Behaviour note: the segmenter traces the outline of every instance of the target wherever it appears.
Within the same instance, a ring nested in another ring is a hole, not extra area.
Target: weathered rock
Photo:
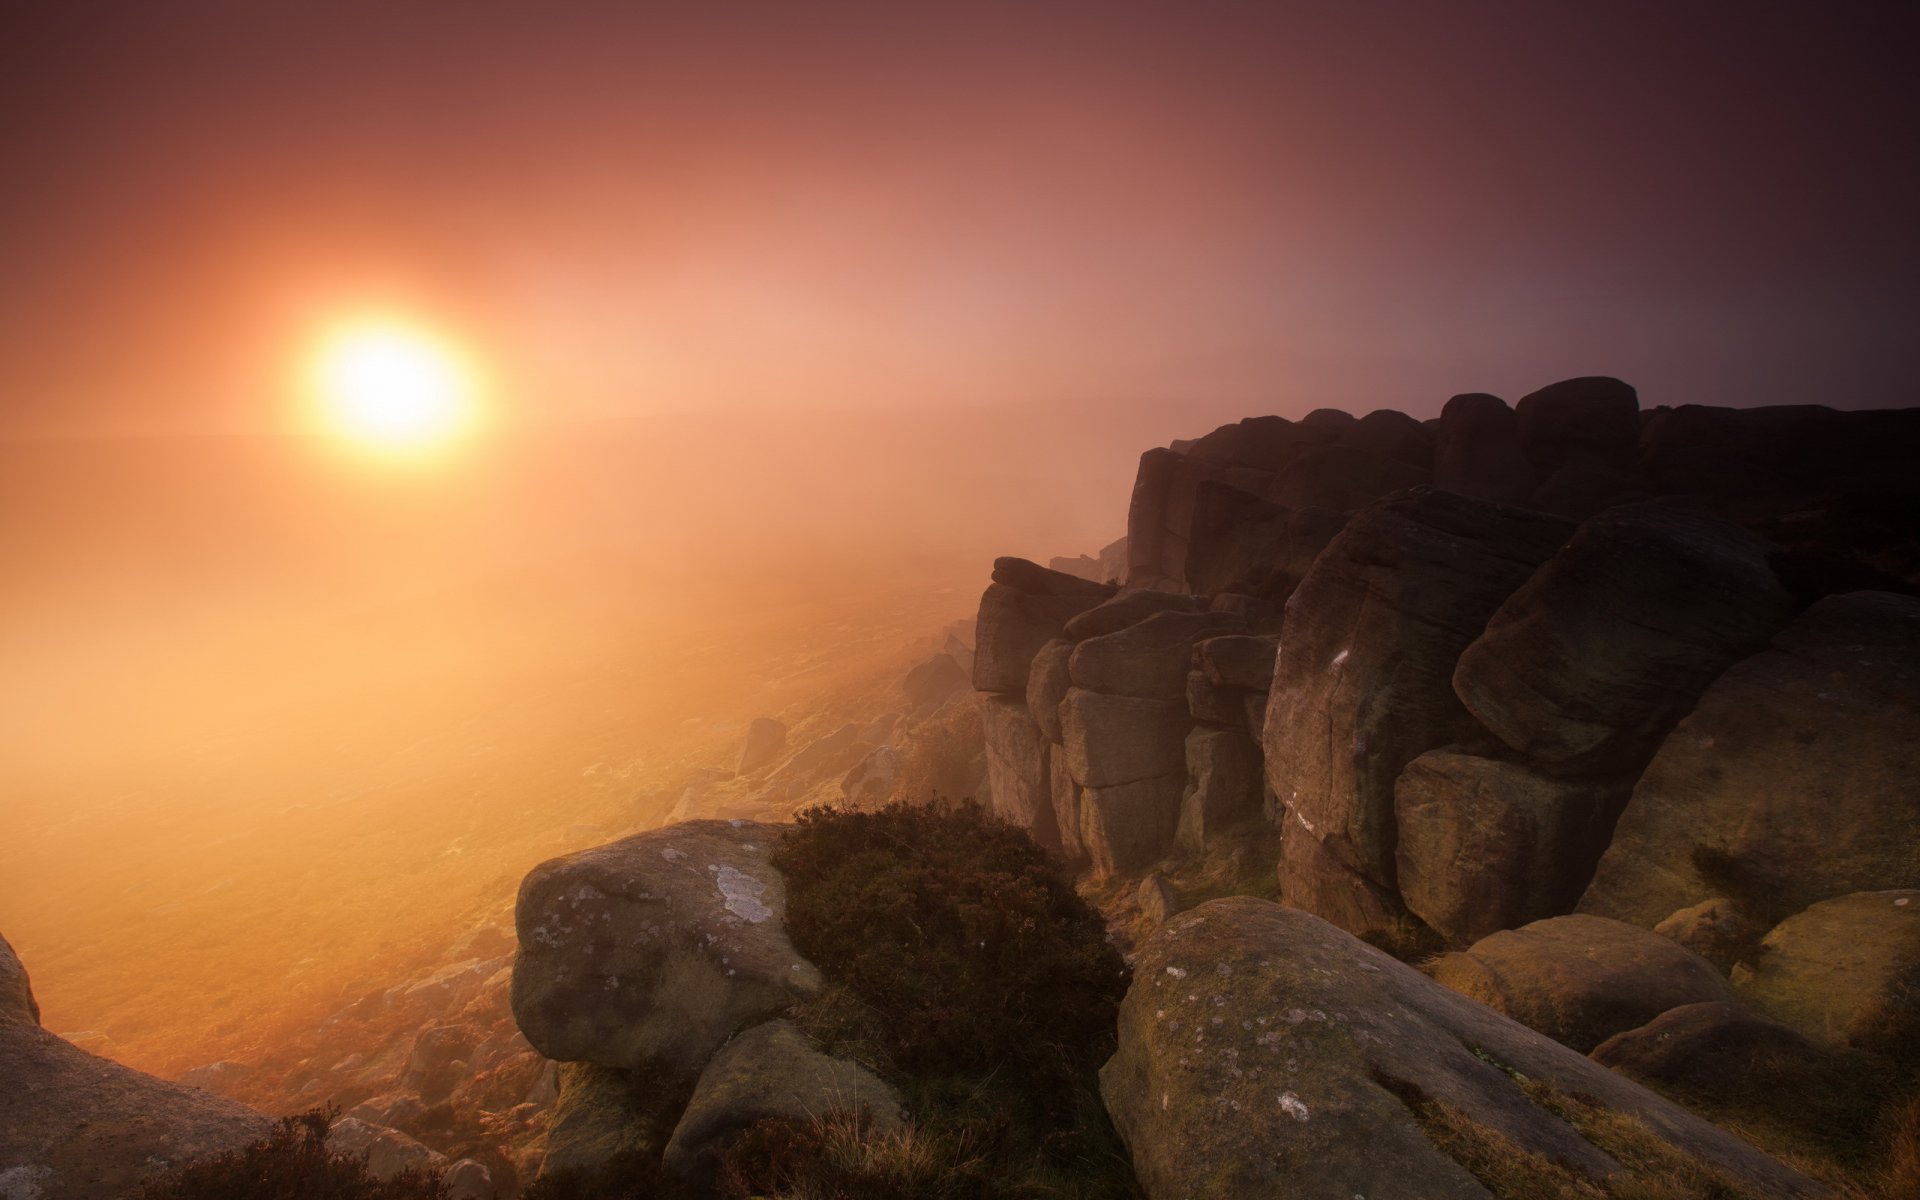
[[[1431,483],[1430,471],[1399,460],[1378,455],[1349,446],[1337,444],[1312,450],[1294,461],[1280,477],[1268,498],[1290,509],[1352,510],[1362,508],[1398,491]]]
[[[1056,750],[1048,755],[1051,781],[1051,797],[1056,827],[1060,837],[1062,858],[1070,866],[1078,866],[1087,861],[1086,850],[1081,838],[1081,788],[1074,780],[1068,767],[1064,753]]]
[[[1028,560],[1011,556],[1002,556],[993,561],[991,581],[1029,595],[1079,596],[1102,600],[1111,597],[1118,589],[1112,585],[1081,579],[1066,573],[1050,570]]]
[[[1398,885],[1406,907],[1454,946],[1464,946],[1497,931],[1571,911],[1589,881],[1631,787],[1632,780],[1558,779],[1518,763],[1443,750],[1426,753],[1409,764],[1395,783]]]
[[[1197,460],[1269,471],[1282,470],[1307,450],[1329,443],[1349,426],[1344,424],[1337,428],[1325,428],[1326,419],[1297,423],[1278,416],[1264,415],[1244,419],[1236,423],[1222,426],[1194,442],[1187,454]]]
[[[560,1064],[558,1094],[551,1113],[546,1153],[540,1170],[543,1177],[572,1171],[592,1172],[624,1155],[653,1156],[662,1152],[674,1099],[686,1093],[677,1087],[669,1093],[626,1071],[580,1062]]]
[[[1637,926],[1584,915],[1568,915],[1489,935],[1463,952],[1449,953],[1429,966],[1434,980],[1585,1054],[1613,1034],[1640,1027],[1664,1011],[1685,1004],[1734,999],[1731,987],[1710,963],[1668,939]]]
[[[1767,931],[1730,901],[1722,897],[1715,897],[1674,913],[1654,926],[1655,932],[1667,937],[1711,962],[1723,972],[1731,972],[1736,964],[1750,957]]]
[[[866,1111],[877,1133],[895,1132],[903,1125],[899,1096],[891,1087],[859,1065],[824,1054],[787,1020],[773,1020],[737,1035],[709,1062],[666,1146],[662,1165],[686,1179],[706,1183],[713,1179],[718,1151],[728,1138],[761,1120],[782,1118],[803,1121],[837,1111]]]
[[[485,1038],[485,1032],[470,1024],[456,1023],[429,1025],[415,1032],[403,1081],[430,1104],[443,1100],[468,1074],[468,1061],[474,1050]]]
[[[454,1162],[442,1173],[442,1180],[448,1190],[450,1200],[494,1200],[498,1193],[492,1174],[485,1164],[470,1158]]]
[[[860,740],[862,726],[856,723],[845,723],[833,732],[809,742],[779,766],[767,780],[770,787],[782,789],[789,795],[797,795],[828,779],[845,773],[873,748]]]
[[[1135,904],[1142,918],[1154,927],[1162,924],[1179,910],[1177,891],[1165,876],[1155,873],[1144,877],[1135,893]]]
[[[1920,889],[1899,889],[1847,895],[1818,903],[1777,926],[1765,937],[1750,966],[1737,970],[1733,980],[1743,1001],[1824,1045],[1897,1052],[1920,1043]]]
[[[951,655],[939,652],[910,670],[902,683],[902,690],[910,706],[919,709],[940,703],[953,694],[969,686],[969,676]]]
[[[1566,546],[1505,602],[1461,658],[1452,683],[1469,711],[1512,748],[1557,774],[1595,774],[1639,769],[1707,686],[1732,663],[1757,651],[1792,618],[1792,600],[1769,567],[1766,541],[1698,510],[1660,503],[1617,508],[1583,524]]]
[[[1613,1035],[1591,1051],[1592,1060],[1638,1080],[1677,1086],[1706,1095],[1751,1092],[1766,1086],[1792,1088],[1826,1065],[1826,1056],[1798,1032],[1728,1001],[1687,1004],[1666,1011],[1644,1026]]]
[[[1571,529],[1558,519],[1427,489],[1388,501],[1357,515],[1319,558],[1289,603],[1264,724],[1263,744],[1268,782],[1288,813],[1288,836],[1299,830],[1325,844],[1330,855],[1377,887],[1392,891],[1394,876],[1393,782],[1407,763],[1423,752],[1471,737],[1479,728],[1454,694],[1451,680],[1459,653],[1481,632],[1492,613],[1562,542]]]
[[[899,751],[890,746],[879,746],[874,749],[843,779],[841,791],[846,804],[855,809],[872,809],[885,804],[892,796],[899,774]]]
[[[1173,848],[1181,809],[1184,775],[1176,774],[1099,787],[1083,787],[1080,792],[1081,841],[1095,874],[1102,877],[1135,872],[1163,859]]]
[[[656,830],[540,864],[523,879],[515,912],[520,951],[513,967],[512,1014],[532,1046],[551,1059],[691,1076],[733,1032],[769,1018],[819,989],[819,971],[796,952],[784,931],[785,883],[767,859],[780,828],[746,822],[697,821]]]
[[[1162,611],[1118,631],[1081,641],[1075,646],[1069,660],[1069,673],[1075,686],[1113,695],[1168,701],[1183,697],[1195,641],[1245,631],[1241,619],[1226,613]]]
[[[1399,411],[1383,409],[1373,411],[1360,418],[1352,428],[1340,436],[1339,443],[1377,456],[1402,462],[1424,469],[1432,468],[1435,450],[1435,437],[1419,421]]]
[[[1127,531],[1128,587],[1185,590],[1184,566],[1198,472],[1187,456],[1168,448],[1152,448],[1141,455],[1129,506]]]
[[[784,723],[768,717],[758,717],[749,724],[736,770],[737,774],[748,775],[773,764],[785,752],[788,729]]]
[[[1188,673],[1186,689],[1187,708],[1194,720],[1216,726],[1254,734],[1258,734],[1258,728],[1247,723],[1245,699],[1249,694],[1240,690],[1225,688],[1211,681],[1203,671],[1196,669]]]
[[[1488,1190],[1429,1140],[1404,1097],[1423,1097],[1597,1182],[1622,1168],[1554,1112],[1536,1105],[1514,1075],[1641,1121],[1655,1138],[1734,1177],[1760,1196],[1787,1197],[1821,1195],[1821,1188],[1633,1082],[1435,983],[1307,913],[1237,896],[1179,913],[1141,946],[1131,987],[1120,1011],[1118,1051],[1101,1072],[1101,1091],[1148,1198],[1222,1200],[1253,1196],[1386,1200],[1487,1200]]]
[[[1651,494],[1637,475],[1621,466],[1577,460],[1565,463],[1544,480],[1523,503],[1529,508],[1583,522],[1609,508],[1648,500]]]
[[[143,1177],[251,1143],[269,1134],[273,1123],[264,1115],[212,1093],[161,1080],[85,1052],[20,1015],[0,1019],[0,1164],[0,1194],[46,1200],[114,1200],[139,1196]]]
[[[1845,438],[1843,414],[1819,405],[1782,406],[1747,409],[1684,405],[1659,413],[1640,431],[1639,460],[1649,479],[1664,494],[1722,497],[1797,497],[1820,488],[1835,475]]]
[[[977,621],[978,636],[972,683],[977,690],[1024,695],[1029,667],[1037,651],[1049,641],[1062,636],[1068,620],[1100,604],[1107,595],[1027,593],[995,581],[982,596]],[[1090,587],[1097,586],[1081,581],[1075,581]]]
[[[1347,512],[1323,508],[1293,509],[1224,481],[1203,481],[1196,486],[1184,562],[1185,585],[1198,594],[1242,593],[1277,602],[1285,600],[1314,559],[1346,523]],[[1280,486],[1277,480],[1263,483],[1268,489]]]
[[[1170,702],[1104,694],[1075,687],[1068,692],[1060,707],[1066,759],[1073,778],[1084,788],[1111,788],[1146,779],[1185,776],[1185,738],[1190,726],[1185,702]]]
[[[1190,853],[1203,853],[1207,836],[1260,815],[1262,805],[1261,759],[1258,746],[1245,732],[1197,728],[1187,735],[1185,746],[1187,778],[1176,836],[1178,847]]]
[[[1064,635],[1066,640],[1075,643],[1118,632],[1161,612],[1195,613],[1205,609],[1203,598],[1187,594],[1141,589],[1123,593],[1079,614],[1065,624]]]
[[[28,974],[10,945],[4,938],[0,936],[0,1021],[15,1021],[37,1026],[40,1021],[40,1010],[32,992]]]
[[[1310,832],[1288,827],[1282,836],[1278,878],[1281,896],[1286,904],[1321,917],[1346,930],[1372,932],[1394,930],[1407,920],[1406,911],[1397,891],[1378,884],[1353,869]],[[1282,823],[1286,815],[1284,803],[1273,797],[1270,818]]]
[[[1059,708],[1071,683],[1068,665],[1073,649],[1072,643],[1063,638],[1047,642],[1036,655],[1030,668],[1026,698],[1029,715],[1047,740],[1057,744],[1063,740]]]
[[[194,1087],[224,1095],[231,1096],[236,1088],[252,1076],[252,1070],[244,1064],[227,1060],[221,1060],[188,1070],[177,1077],[175,1081],[185,1086]]]
[[[1224,687],[1264,693],[1270,691],[1279,647],[1279,636],[1225,635],[1199,641],[1195,648],[1195,663],[1211,682]]]
[[[1516,415],[1503,399],[1483,393],[1455,395],[1442,410],[1433,466],[1435,487],[1465,496],[1502,503],[1517,503],[1529,497],[1536,484],[1536,475],[1521,446]]]
[[[370,1174],[381,1179],[390,1179],[409,1169],[439,1175],[449,1164],[445,1156],[401,1132],[348,1116],[337,1119],[331,1127],[328,1142],[329,1150],[365,1158]]]
[[[1053,811],[1051,775],[1049,761],[1052,750],[1028,712],[1024,697],[990,697],[985,710],[984,730],[990,792],[994,812],[1027,832],[1043,847],[1058,851],[1060,842]]]
[[[1543,480],[1568,462],[1582,461],[1626,466],[1633,462],[1640,431],[1637,393],[1631,386],[1610,377],[1581,377],[1552,384],[1526,396],[1515,407],[1517,430],[1527,458]]]
[[[1855,593],[1821,600],[1773,640],[1771,648],[1729,668],[1667,738],[1639,782],[1579,909],[1650,927],[1680,909],[1717,896],[1727,897],[1767,925],[1821,900],[1848,893],[1920,885],[1920,810],[1911,781],[1920,777],[1920,599],[1883,593]]]

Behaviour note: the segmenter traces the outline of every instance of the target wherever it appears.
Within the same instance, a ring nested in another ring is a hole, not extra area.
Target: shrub
[[[1097,1097],[1097,1069],[1115,1050],[1115,1020],[1129,975],[1099,916],[1026,833],[970,805],[895,803],[869,813],[820,809],[803,812],[772,857],[786,878],[788,931],[797,947],[837,986],[794,1014],[807,1032],[892,1077],[906,1092],[919,1123],[906,1143],[876,1142],[869,1158],[850,1157],[846,1147],[859,1142],[844,1121],[757,1132],[740,1143],[733,1172],[763,1194],[858,1199],[915,1163],[938,1162],[944,1190],[919,1190],[937,1196],[1019,1196],[1044,1185],[1063,1195],[1136,1195],[1131,1174]],[[826,1191],[811,1190],[824,1173],[842,1181]]]
[[[255,1144],[191,1164],[163,1178],[148,1181],[143,1187],[142,1200],[447,1200],[449,1193],[439,1177],[411,1168],[385,1180],[370,1175],[364,1157],[329,1150],[326,1144],[335,1110],[315,1110],[282,1119],[273,1133]]]

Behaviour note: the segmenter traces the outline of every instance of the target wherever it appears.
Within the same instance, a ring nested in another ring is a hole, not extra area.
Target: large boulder
[[[1445,750],[1426,753],[1409,764],[1395,783],[1398,886],[1407,909],[1455,946],[1464,946],[1494,932],[1571,911],[1590,879],[1631,786],[1631,780],[1562,779],[1547,775],[1525,764]]]
[[[1226,482],[1206,481],[1196,489],[1184,567],[1185,585],[1197,593],[1212,594],[1228,592],[1284,601],[1320,551],[1345,524],[1347,512],[1323,508],[1293,509]]]
[[[1591,774],[1638,770],[1709,683],[1734,662],[1757,651],[1793,618],[1793,601],[1768,564],[1769,544],[1757,536],[1699,510],[1665,504],[1643,504],[1614,509],[1583,524],[1566,546],[1505,602],[1460,659],[1452,683],[1465,708],[1512,748],[1556,774]]]
[[[1644,1026],[1610,1036],[1590,1053],[1592,1060],[1641,1081],[1679,1087],[1698,1094],[1751,1093],[1763,1088],[1793,1088],[1827,1066],[1830,1058],[1794,1029],[1758,1015],[1736,1003],[1717,1001],[1684,1005],[1669,1009]]]
[[[982,691],[1024,695],[1030,663],[1043,645],[1062,634],[1068,620],[1113,596],[1114,588],[1043,568],[1021,559],[1002,558],[995,561],[993,580],[982,596],[976,624],[977,638],[973,668],[973,686]]]
[[[1068,671],[1075,686],[1109,694],[1168,701],[1184,697],[1195,641],[1245,631],[1245,621],[1229,613],[1162,611],[1118,631],[1081,641],[1073,648]]]
[[[1069,662],[1073,649],[1073,644],[1063,638],[1047,642],[1036,655],[1031,665],[1026,696],[1028,714],[1048,741],[1059,744],[1063,739],[1059,709],[1071,684]]]
[[[734,1032],[773,1017],[820,988],[820,972],[794,949],[784,929],[785,882],[767,861],[781,828],[742,821],[695,821],[660,829],[542,863],[522,881],[515,912],[520,951],[513,967],[512,1012],[528,1041],[546,1057],[690,1078]]]
[[[1632,386],[1611,377],[1581,377],[1552,384],[1522,398],[1515,407],[1517,430],[1524,452],[1542,480],[1569,463],[1584,462],[1626,466],[1633,462],[1640,433],[1638,397]]]
[[[1742,999],[1762,1012],[1795,1028],[1820,1044],[1896,1053],[1920,1044],[1920,890],[1900,889],[1848,895],[1824,901],[1781,923],[1765,937],[1752,963],[1735,972],[1734,982]]]
[[[1308,451],[1297,459],[1281,475],[1267,497],[1289,509],[1353,510],[1368,506],[1394,492],[1431,483],[1429,469],[1346,445],[1337,444]]]
[[[1066,760],[1073,778],[1084,788],[1115,787],[1145,779],[1185,775],[1185,737],[1191,725],[1185,703],[1111,695],[1073,687],[1060,706]]]
[[[1667,738],[1636,786],[1579,910],[1651,927],[1678,910],[1718,896],[1730,898],[1767,927],[1821,900],[1853,892],[1920,886],[1920,799],[1912,785],[1920,775],[1920,598],[1867,591],[1822,599],[1776,637],[1769,649],[1729,668]]]
[[[437,1176],[449,1166],[448,1158],[404,1133],[350,1116],[344,1116],[334,1121],[330,1129],[328,1144],[330,1150],[365,1158],[370,1174],[381,1179],[390,1179],[410,1169]]]
[[[1100,1075],[1101,1092],[1150,1200],[1235,1200],[1251,1196],[1284,1196],[1315,1200],[1487,1200],[1491,1193],[1424,1128],[1444,1111],[1469,1130],[1498,1135],[1594,1183],[1622,1172],[1624,1167],[1538,1099],[1544,1090],[1641,1123],[1656,1143],[1721,1171],[1760,1197],[1823,1195],[1821,1188],[1715,1127],[1568,1049],[1443,987],[1312,915],[1261,900],[1237,896],[1204,904],[1175,916],[1140,947],[1132,985],[1120,1010],[1118,1049]]]
[[[15,1021],[37,1026],[40,1021],[40,1010],[31,989],[29,975],[8,942],[0,936],[0,1022]]]
[[[1512,409],[1501,398],[1480,392],[1453,396],[1442,409],[1433,462],[1434,486],[1464,496],[1503,503],[1518,503],[1528,498],[1538,480],[1521,447],[1517,419]]]
[[[1066,623],[1063,633],[1066,640],[1075,643],[1117,632],[1161,612],[1178,612],[1191,613],[1202,611],[1206,606],[1201,598],[1193,595],[1144,589],[1123,592],[1076,616]]]
[[[1279,635],[1224,635],[1199,641],[1195,648],[1195,662],[1210,682],[1225,688],[1264,693],[1270,691],[1279,647]]]
[[[737,1034],[707,1065],[664,1150],[663,1166],[688,1180],[710,1185],[717,1165],[717,1155],[727,1139],[761,1120],[782,1118],[802,1122],[837,1112],[866,1112],[876,1133],[896,1133],[903,1125],[899,1096],[890,1086],[859,1065],[824,1054],[787,1020],[775,1020]]]
[[[1182,850],[1196,854],[1204,851],[1207,838],[1221,830],[1259,816],[1262,810],[1262,765],[1258,745],[1246,733],[1236,730],[1197,728],[1187,735],[1185,746],[1187,777],[1175,840]]]
[[[1025,830],[1042,846],[1056,851],[1061,847],[1053,810],[1050,764],[1052,749],[1031,716],[1024,697],[993,696],[987,704],[983,723],[990,794],[994,811],[1009,822]]]
[[[1636,926],[1584,915],[1567,915],[1492,934],[1464,951],[1444,955],[1428,966],[1433,979],[1584,1054],[1615,1034],[1642,1026],[1661,1013],[1682,1004],[1733,1000],[1733,990],[1712,964],[1666,938]]]
[[[1435,451],[1435,436],[1418,420],[1398,410],[1383,409],[1373,411],[1360,418],[1351,429],[1340,436],[1339,443],[1377,456],[1400,461],[1423,469],[1432,467]]]
[[[1263,748],[1269,785],[1288,814],[1288,836],[1310,836],[1370,887],[1392,890],[1396,875],[1393,783],[1407,763],[1425,751],[1472,737],[1479,728],[1454,693],[1451,680],[1459,654],[1480,634],[1492,613],[1566,539],[1571,527],[1557,519],[1425,488],[1359,512],[1319,558],[1290,600],[1264,720]]]
[[[17,1013],[0,1021],[0,1195],[47,1200],[114,1200],[139,1196],[144,1177],[255,1142],[269,1134],[274,1123],[262,1114],[209,1092],[162,1080],[83,1051]]]
[[[1102,878],[1138,872],[1167,856],[1174,847],[1180,819],[1185,781],[1183,775],[1174,774],[1097,787],[1083,787],[1078,794],[1081,844],[1095,875]]]
[[[775,763],[785,751],[788,730],[785,724],[772,718],[758,717],[749,724],[736,769],[738,775],[749,775]]]

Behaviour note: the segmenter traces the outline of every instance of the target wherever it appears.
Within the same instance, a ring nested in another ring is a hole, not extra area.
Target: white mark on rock
[[[686,852],[674,847],[668,847],[661,850],[661,857],[668,862],[674,862],[686,857]]]
[[[1300,1121],[1304,1122],[1308,1120],[1310,1115],[1308,1107],[1301,1101],[1295,1093],[1289,1091],[1281,1093],[1278,1099],[1279,1107],[1289,1115]]]
[[[1350,655],[1350,650],[1343,649],[1335,655],[1330,664],[1330,669],[1337,669],[1347,660]]]
[[[1187,975],[1187,971],[1182,968],[1169,965],[1165,970],[1167,975],[1177,979],[1184,979]]]
[[[751,923],[757,923],[767,920],[773,912],[761,899],[767,889],[768,884],[728,865],[717,868],[716,885],[724,899],[727,910],[736,916]]]
[[[1901,897],[1893,901],[1894,906],[1899,907],[1907,906],[1910,902],[1910,897]]]
[[[1310,833],[1317,833],[1313,824],[1306,819],[1300,812],[1298,808],[1292,809],[1295,819]]]

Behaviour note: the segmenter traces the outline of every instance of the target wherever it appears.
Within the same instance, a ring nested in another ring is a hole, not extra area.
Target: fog
[[[970,615],[994,556],[1091,553],[1120,534],[1139,450],[1240,414],[1146,403],[1002,407],[938,413],[677,416],[504,432],[432,465],[382,462],[295,437],[26,440],[0,448],[0,532],[6,562],[0,648],[8,665],[0,708],[0,921],[32,972],[50,1029],[107,1034],[105,1053],[163,1073],[232,1056],[437,953],[466,923],[503,914],[525,869],[543,858],[665,817],[669,781],[695,766],[728,764],[744,722],[764,712],[806,716],[899,677],[947,622]]]

